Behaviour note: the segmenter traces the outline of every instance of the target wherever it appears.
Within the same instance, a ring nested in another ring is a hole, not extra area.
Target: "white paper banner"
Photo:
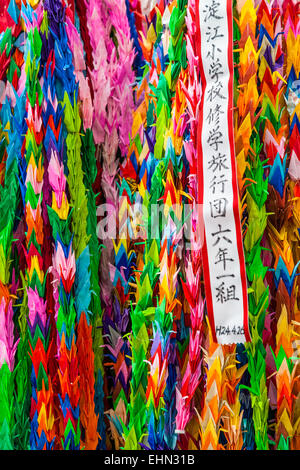
[[[204,275],[207,307],[211,325],[216,334],[215,338],[219,343],[226,344],[249,341],[248,318],[247,285],[239,212],[238,193],[234,145],[233,122],[233,75],[232,0],[198,0],[199,5],[197,22],[199,33],[199,46],[202,93],[199,124],[198,149],[199,203],[202,204],[205,239],[203,253]]]

